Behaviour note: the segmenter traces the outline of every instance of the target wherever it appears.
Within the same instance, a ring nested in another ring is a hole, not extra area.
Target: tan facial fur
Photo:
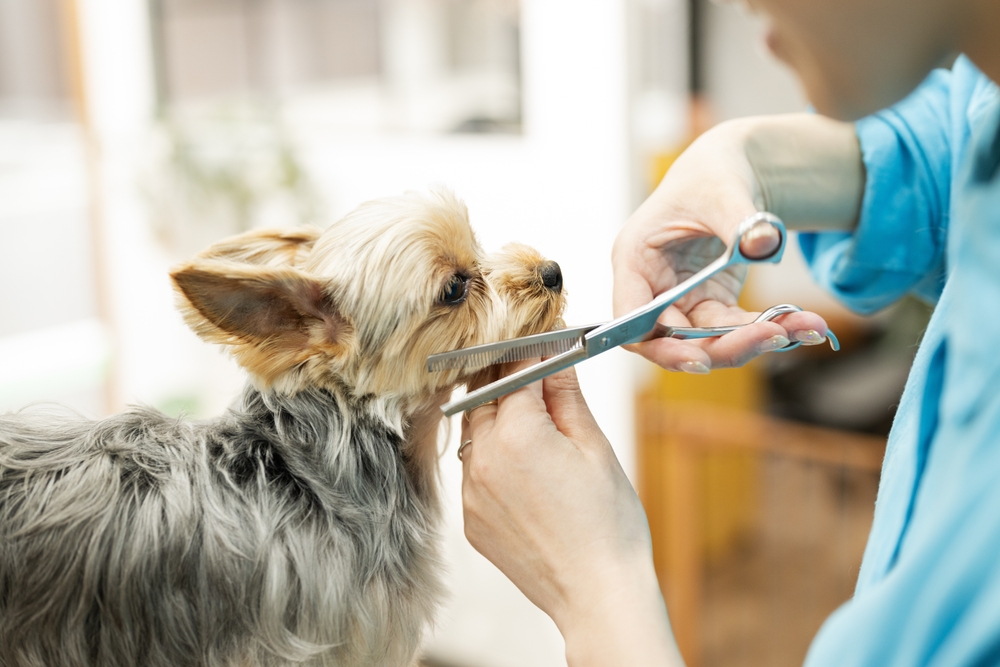
[[[565,301],[565,292],[561,290],[555,292],[544,285],[543,271],[550,262],[531,247],[518,243],[512,243],[505,246],[501,252],[487,257],[483,263],[483,270],[487,276],[487,281],[497,290],[503,303],[508,305],[505,317],[510,335],[504,337],[515,337],[529,335],[553,328],[557,324],[562,325],[561,317]],[[546,329],[538,329],[538,322],[550,323]]]
[[[415,398],[428,396],[468,379],[460,371],[426,372],[426,358],[432,353],[549,330],[559,324],[565,300],[562,290],[544,286],[542,270],[549,263],[535,251],[523,245],[510,245],[496,255],[484,256],[469,225],[466,207],[449,192],[439,191],[426,195],[412,194],[366,203],[320,233],[315,229],[251,232],[219,242],[171,273],[186,321],[204,339],[228,346],[236,359],[263,386],[290,393],[307,386],[335,386],[358,394]],[[454,303],[443,302],[442,295],[453,280],[467,281],[467,295]]]

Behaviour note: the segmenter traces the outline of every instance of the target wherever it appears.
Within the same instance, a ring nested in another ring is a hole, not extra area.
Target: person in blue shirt
[[[720,125],[702,136],[679,158],[657,189],[626,223],[613,248],[616,315],[643,304],[716,255],[739,221],[758,210],[771,210],[802,233],[800,243],[818,281],[861,313],[880,309],[910,292],[937,304],[920,346],[889,438],[874,518],[855,595],[827,620],[808,651],[807,666],[1000,666],[1000,93],[1000,1],[987,0],[750,0],[769,20],[768,47],[796,71],[818,113],[743,119]],[[570,665],[681,665],[653,570],[648,529],[643,509],[580,393],[573,371],[566,371],[471,412],[462,437],[473,440],[463,456],[466,534],[530,599],[553,618],[565,639]],[[793,340],[821,343],[827,326],[815,313],[801,313],[702,343],[657,339],[634,349],[663,368],[697,373],[739,364]],[[733,271],[706,285],[664,314],[666,324],[716,325],[750,320],[735,304],[743,276]],[[776,240],[761,236],[749,253],[764,251]]]

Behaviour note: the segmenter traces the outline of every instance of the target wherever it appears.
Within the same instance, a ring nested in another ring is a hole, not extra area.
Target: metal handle
[[[730,325],[709,327],[662,327],[662,337],[670,337],[681,340],[694,340],[722,336],[752,324],[773,320],[782,315],[803,311],[800,307],[793,304],[780,304],[767,309],[751,322],[747,324]],[[797,343],[782,349],[792,349],[800,344]]]

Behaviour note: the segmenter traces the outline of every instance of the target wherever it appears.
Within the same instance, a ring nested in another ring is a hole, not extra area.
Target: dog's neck
[[[440,407],[449,399],[450,391],[442,391],[430,397],[417,400],[386,399],[379,397],[360,397],[334,389],[309,389],[292,394],[263,390],[248,385],[232,414],[267,440],[293,450],[293,455],[309,460],[339,477],[337,470],[345,465],[345,459],[386,456],[385,448],[378,454],[366,451],[378,442],[391,446],[395,460],[401,463],[415,496],[431,507],[437,507],[437,467],[439,434],[442,417]],[[379,461],[375,469],[390,474],[384,467],[386,461]]]
[[[403,452],[409,475],[419,493],[436,503],[438,486],[437,481],[440,436],[443,416],[440,408],[450,398],[451,392],[449,388],[411,406],[412,410],[409,414],[405,430]]]

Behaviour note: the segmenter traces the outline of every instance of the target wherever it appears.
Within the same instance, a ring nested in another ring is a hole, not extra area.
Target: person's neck
[[[994,0],[971,0],[967,3],[969,10],[966,23],[962,32],[959,47],[976,65],[982,72],[995,82],[1000,83],[1000,4]]]

